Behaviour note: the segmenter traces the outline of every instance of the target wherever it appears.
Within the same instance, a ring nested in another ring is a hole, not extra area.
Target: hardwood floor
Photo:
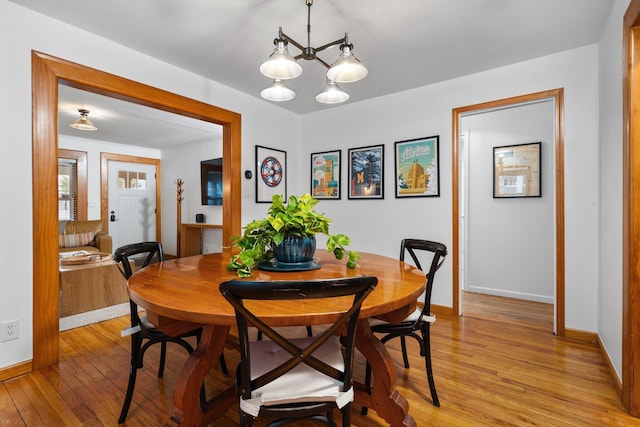
[[[467,293],[464,297],[463,318],[439,318],[432,328],[432,351],[435,376],[441,407],[432,407],[421,358],[415,356],[410,359],[412,366],[408,371],[403,368],[397,341],[386,344],[396,364],[398,390],[410,401],[410,412],[420,426],[579,426],[640,425],[640,420],[627,415],[612,385],[605,365],[596,347],[585,343],[556,338],[552,333],[552,309],[549,305]],[[120,331],[127,323],[127,318],[120,318],[60,333],[60,363],[0,384],[0,426],[115,426],[128,377],[129,340],[120,337]],[[132,406],[125,426],[157,426],[163,424],[171,410],[171,390],[177,372],[187,355],[178,349],[169,353],[164,380],[155,378],[158,351],[152,349],[146,357],[147,365],[140,371]],[[387,425],[371,411],[367,417],[360,416],[360,407],[353,405],[353,426],[374,427]],[[208,393],[232,385],[232,376],[224,377],[215,369],[206,380]],[[226,416],[215,423],[215,427],[238,426],[236,409],[232,409]],[[228,366],[233,369],[237,362],[237,354],[226,351]],[[355,377],[361,378],[364,371],[361,359]],[[409,347],[416,352],[417,346],[410,340]]]

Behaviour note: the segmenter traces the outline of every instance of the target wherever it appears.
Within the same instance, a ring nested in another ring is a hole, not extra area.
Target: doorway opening
[[[554,312],[555,333],[560,336],[565,336],[564,305],[564,212],[563,119],[563,88],[542,92],[457,108],[453,110],[453,145],[452,149],[453,201],[452,217],[453,231],[452,247],[453,269],[453,313],[458,316],[462,315],[461,304],[462,293],[460,287],[461,261],[461,232],[463,225],[460,219],[464,208],[460,200],[461,191],[463,183],[461,163],[464,157],[462,152],[461,123],[463,117],[468,115],[548,100],[552,101],[554,105],[554,133],[553,142],[554,174],[547,174],[555,177],[553,192],[555,196],[554,200],[555,256],[555,300],[556,306]]]
[[[156,88],[35,51],[32,54],[32,77],[33,103],[32,107],[33,145],[33,339],[33,358],[31,369],[38,369],[57,362],[59,357],[58,268],[58,243],[57,190],[58,148],[57,121],[58,113],[58,84],[64,85],[177,114],[221,125],[223,129],[222,143],[223,149],[223,177],[225,184],[223,191],[223,242],[227,242],[232,235],[239,235],[241,231],[241,179],[239,167],[241,163],[241,116],[233,112]]]

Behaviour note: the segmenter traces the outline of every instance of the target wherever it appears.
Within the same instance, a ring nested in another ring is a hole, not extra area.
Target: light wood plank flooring
[[[442,407],[432,407],[421,358],[411,357],[412,368],[408,370],[403,369],[398,342],[389,343],[388,348],[396,363],[398,389],[410,402],[410,412],[420,426],[627,426],[640,425],[640,420],[627,415],[610,381],[606,367],[596,347],[584,343],[556,338],[552,333],[552,313],[549,305],[467,293],[464,297],[463,317],[451,319],[440,317],[432,328],[433,363],[437,387]],[[127,381],[128,369],[129,341],[118,334],[127,322],[127,318],[119,318],[60,333],[60,362],[55,365],[0,384],[0,426],[115,426]],[[180,350],[170,352],[164,380],[155,378],[157,351],[152,349],[147,356],[147,366],[140,372],[132,406],[125,426],[157,426],[163,424],[171,410],[171,389],[177,372],[187,355]],[[364,427],[386,426],[371,410],[367,417],[360,416],[360,408],[354,405],[353,425]],[[215,369],[207,379],[207,390],[212,393],[232,384],[232,377],[225,378]],[[233,408],[225,417],[215,423],[216,427],[237,426],[237,408]],[[226,351],[229,367],[235,367],[238,358],[234,352]],[[364,370],[360,359],[355,378],[361,378]],[[416,350],[414,343],[409,342],[410,349]]]

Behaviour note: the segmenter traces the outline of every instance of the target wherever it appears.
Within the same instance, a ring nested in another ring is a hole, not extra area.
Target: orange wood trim
[[[58,133],[57,120],[58,87],[56,74],[48,62],[42,60],[34,53],[32,57],[32,173],[33,225],[33,370],[57,362],[59,348],[58,335],[59,331],[58,304],[58,246],[57,242],[58,228],[57,197],[57,137]]]
[[[431,312],[437,316],[439,315],[442,316],[451,317],[455,315],[455,310],[451,307],[449,307],[438,305],[431,304]]]
[[[453,233],[452,240],[452,252],[453,256],[451,257],[453,266],[452,289],[452,307],[454,316],[461,316],[462,314],[460,303],[461,296],[460,292],[459,273],[460,268],[459,259],[459,214],[459,173],[460,155],[459,150],[460,142],[459,138],[460,134],[459,123],[461,112],[457,109],[453,109],[452,112],[452,203],[452,229]]]
[[[640,171],[635,165],[640,163],[640,149],[637,136],[640,135],[640,116],[636,113],[640,107],[640,74],[636,70],[640,63],[640,0],[632,0],[627,8],[623,21],[623,151],[623,203],[622,296],[623,321],[622,326],[622,389],[621,394],[623,405],[632,416],[640,417],[640,393],[635,392],[640,388],[640,369],[636,369],[640,364],[640,354],[637,350],[640,346],[640,294],[640,273],[638,269],[640,254],[637,243],[640,239],[640,200],[634,196],[640,191]]]
[[[57,123],[58,83],[83,90],[221,125],[223,129],[223,182],[223,240],[228,241],[231,235],[241,235],[241,163],[241,116],[234,112],[85,66],[32,50],[32,99],[33,251],[33,370],[58,362],[59,341],[58,296],[58,251],[57,180],[58,132]]]
[[[459,269],[459,164],[460,160],[459,145],[459,120],[464,113],[476,112],[546,99],[555,99],[555,125],[556,129],[555,148],[556,198],[555,202],[556,222],[556,309],[555,315],[557,336],[565,336],[565,290],[564,215],[564,152],[563,107],[564,90],[560,88],[530,94],[486,102],[452,109],[452,127],[453,131],[452,140],[452,215],[453,235],[452,239],[453,279],[452,289],[453,295],[453,310],[456,315],[461,315],[460,298]]]
[[[104,229],[108,231],[109,223],[108,200],[108,162],[112,161],[154,165],[156,169],[156,240],[162,243],[162,237],[161,233],[162,227],[162,199],[161,160],[158,159],[103,152],[101,153],[100,184],[101,218],[104,225]]]
[[[579,330],[574,329],[566,328],[565,338],[583,342],[591,344],[597,344],[598,338],[597,333]]]
[[[0,382],[26,374],[32,372],[32,361],[28,360],[23,362],[0,369]]]
[[[58,158],[72,159],[76,160],[77,180],[76,186],[77,194],[77,220],[88,220],[88,202],[87,189],[88,185],[87,158],[87,153],[83,151],[64,149],[58,149]]]

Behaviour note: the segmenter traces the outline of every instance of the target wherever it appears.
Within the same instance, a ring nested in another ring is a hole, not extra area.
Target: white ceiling
[[[218,125],[108,97],[62,85],[59,85],[58,124],[59,134],[69,136],[122,144],[161,149],[183,144],[221,141],[222,135],[222,128]],[[86,131],[74,129],[69,125],[80,117],[78,109],[83,108],[90,111],[88,118],[97,127],[97,131]]]
[[[369,68],[369,75],[364,80],[342,86],[351,96],[349,103],[430,84],[598,42],[613,0],[316,0],[311,9],[311,46],[317,47],[340,38],[347,32],[355,55]],[[303,45],[307,45],[307,8],[304,0],[108,0],[11,0],[22,5],[259,98],[259,91],[271,82],[259,73],[257,66],[271,54],[278,27]],[[287,83],[298,93],[293,101],[276,104],[300,115],[331,107],[315,102],[315,94],[323,87],[325,69],[319,62],[300,60],[304,70],[303,75]],[[317,54],[326,62],[332,63],[338,56],[337,46]],[[290,51],[294,56],[300,52],[290,44]]]

